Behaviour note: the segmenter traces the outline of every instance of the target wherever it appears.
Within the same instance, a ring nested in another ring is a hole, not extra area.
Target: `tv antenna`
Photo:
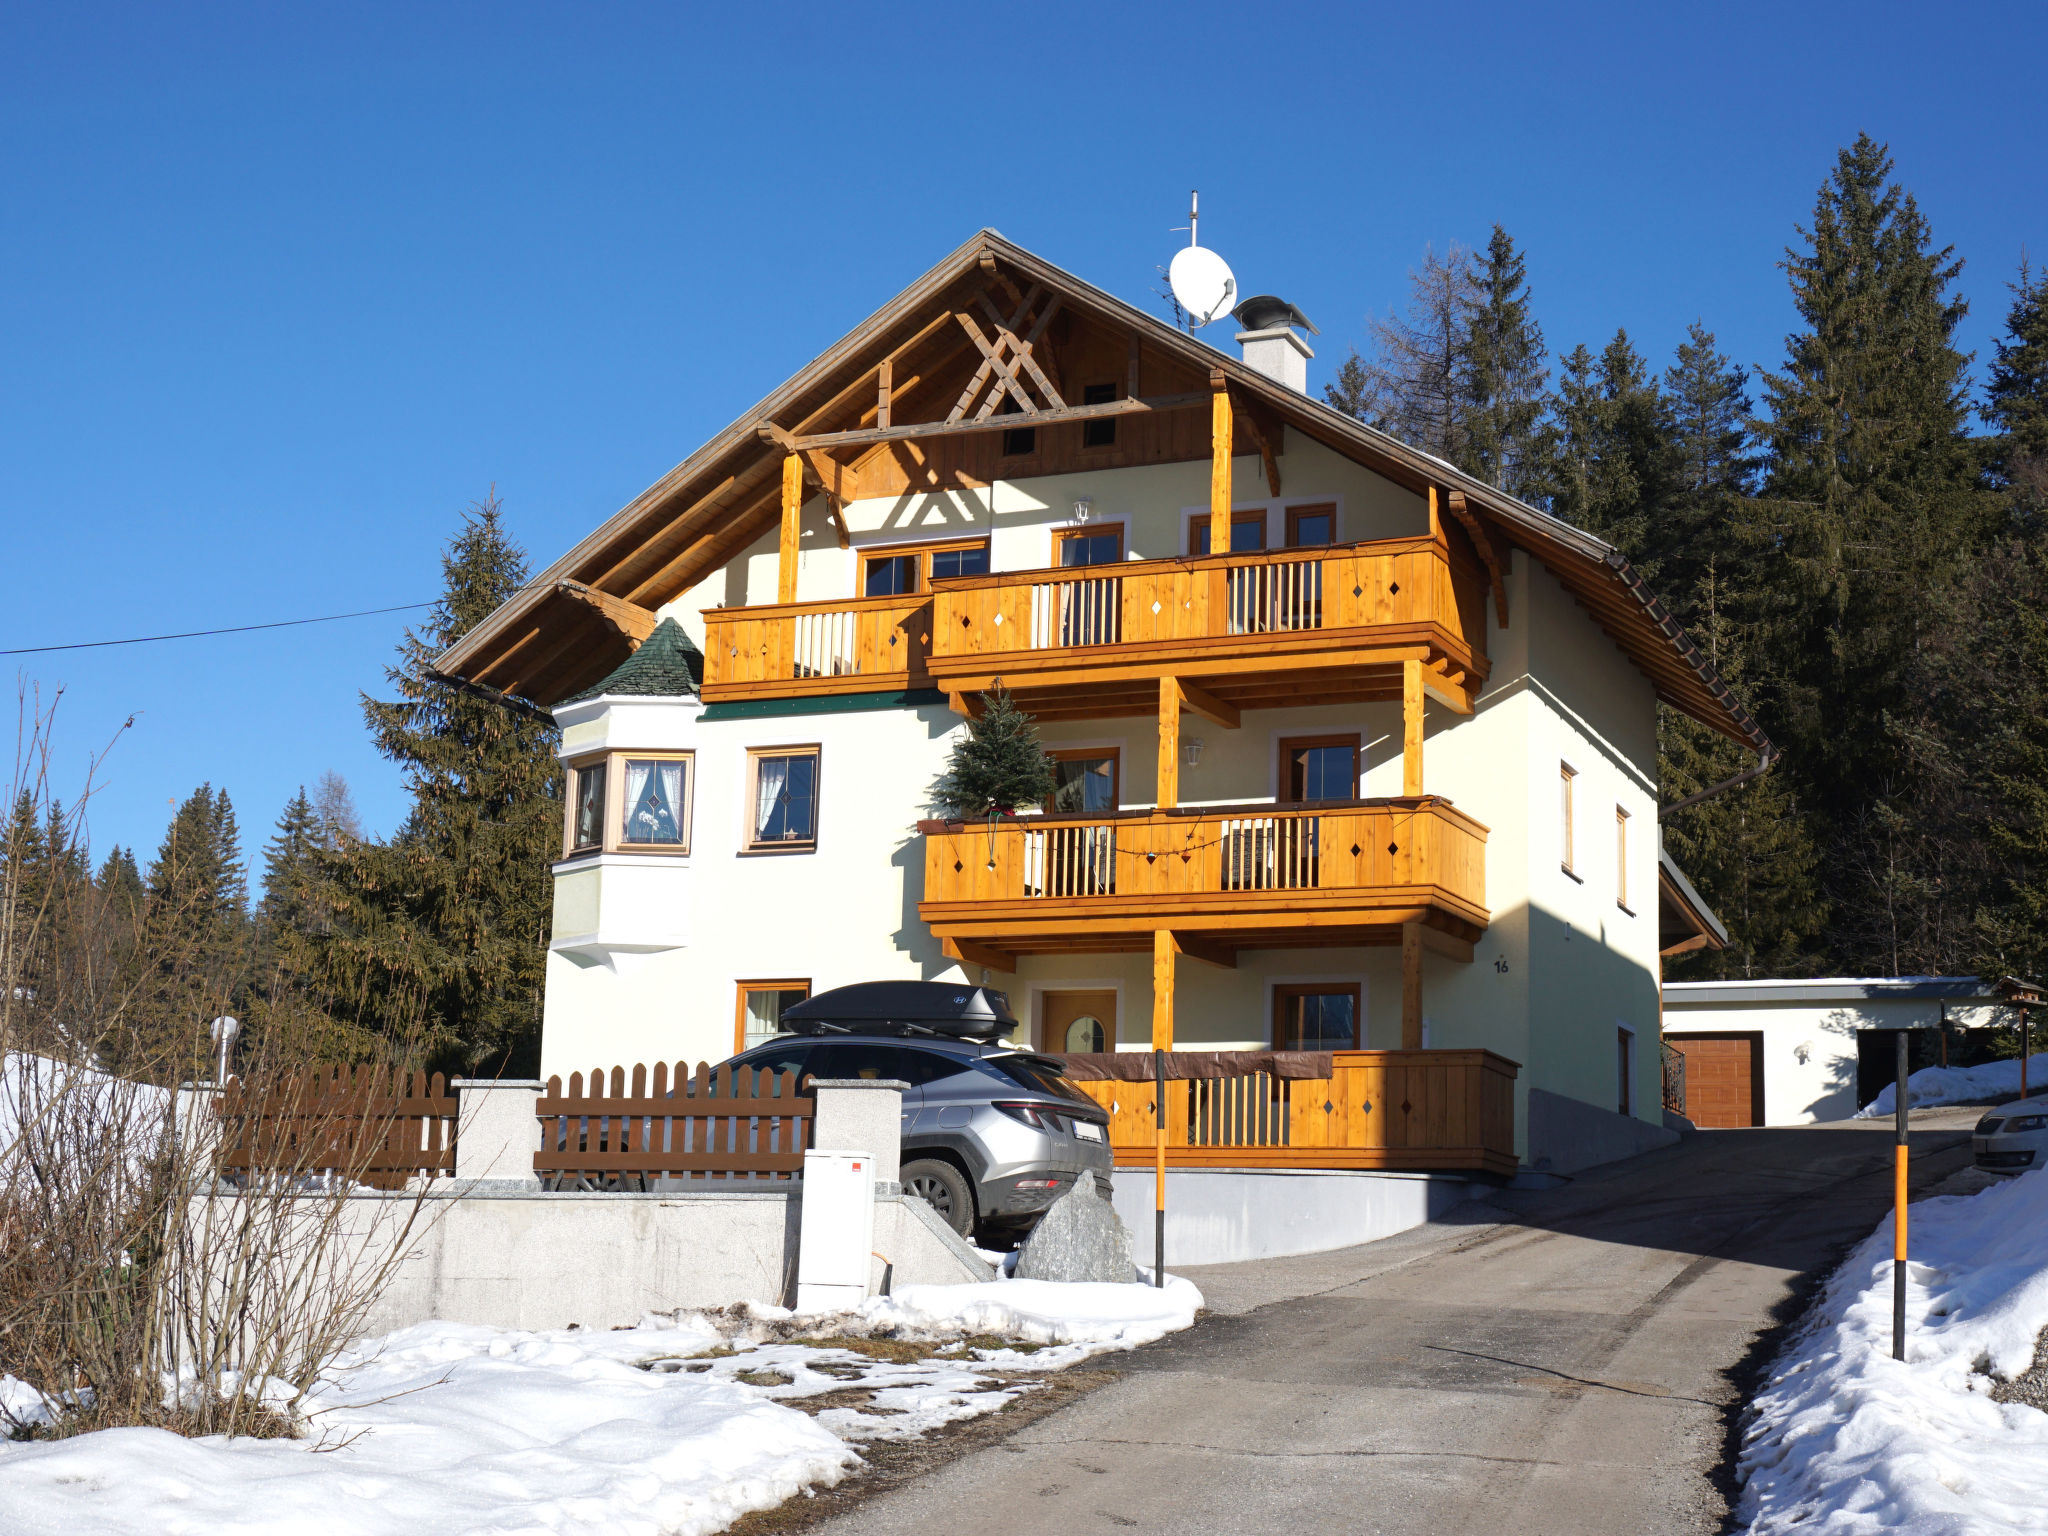
[[[1187,313],[1192,328],[1203,327],[1233,307],[1237,296],[1237,284],[1229,266],[1214,252],[1198,244],[1198,193],[1191,193],[1190,218],[1190,244],[1175,255],[1168,270],[1169,283],[1175,299]]]

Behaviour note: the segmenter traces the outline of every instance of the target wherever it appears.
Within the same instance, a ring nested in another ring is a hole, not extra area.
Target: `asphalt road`
[[[1194,1328],[1133,1354],[1099,1361],[1128,1371],[1113,1384],[818,1528],[843,1536],[941,1532],[1065,1536],[1096,1532],[1475,1533],[1521,1536],[1711,1532],[1725,1529],[1735,1420],[1746,1388],[1817,1279],[1882,1217],[1890,1197],[1890,1121],[1781,1130],[1711,1132],[1543,1193],[1503,1193],[1444,1224],[1334,1254],[1192,1270],[1213,1311]],[[1968,1163],[1967,1128],[1981,1111],[1951,1108],[1914,1116],[1916,1186],[1925,1187]]]

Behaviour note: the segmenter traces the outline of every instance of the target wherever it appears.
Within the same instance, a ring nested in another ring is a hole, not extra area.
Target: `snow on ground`
[[[1967,1068],[1930,1067],[1911,1074],[1907,1081],[1909,1106],[1925,1107],[2012,1097],[2020,1092],[2020,1063],[2018,1057]],[[1870,1104],[1857,1111],[1856,1118],[1883,1118],[1895,1114],[1897,1085],[1888,1082]],[[2034,1054],[2028,1060],[2028,1083],[2030,1093],[2048,1089],[2048,1052]]]
[[[1745,1483],[1740,1512],[1753,1536],[1859,1536],[1880,1532],[1927,1536],[2048,1531],[2048,1412],[1992,1399],[1990,1374],[2006,1380],[2027,1370],[2048,1315],[2048,1171],[2028,1173],[1972,1196],[1926,1199],[1910,1207],[1907,1360],[1891,1360],[1892,1223],[1889,1217],[1836,1272],[1752,1408],[1739,1468]]]
[[[114,1429],[57,1441],[0,1444],[0,1533],[274,1533],[369,1536],[429,1529],[441,1533],[605,1531],[608,1536],[686,1536],[719,1530],[748,1510],[774,1506],[812,1484],[833,1484],[859,1466],[858,1444],[909,1437],[999,1408],[1035,1385],[1027,1374],[1150,1340],[1191,1323],[1202,1299],[1190,1283],[1170,1276],[1167,1288],[1004,1281],[963,1287],[908,1286],[853,1313],[800,1315],[758,1303],[713,1316],[649,1317],[632,1330],[527,1332],[435,1322],[399,1331],[346,1352],[304,1406],[309,1432],[301,1441],[186,1439],[155,1429]],[[28,1409],[37,1394],[0,1378],[0,1402]]]

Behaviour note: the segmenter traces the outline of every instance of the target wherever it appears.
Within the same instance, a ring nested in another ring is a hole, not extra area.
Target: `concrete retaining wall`
[[[1167,1267],[1269,1258],[1348,1247],[1389,1236],[1437,1218],[1487,1188],[1459,1175],[1345,1171],[1177,1169],[1167,1173]],[[1114,1176],[1114,1206],[1131,1233],[1133,1257],[1141,1264],[1151,1264],[1155,1226],[1154,1175],[1149,1169],[1118,1169]]]

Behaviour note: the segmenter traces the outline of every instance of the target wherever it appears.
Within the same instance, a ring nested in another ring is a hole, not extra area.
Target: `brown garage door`
[[[1686,1057],[1686,1115],[1696,1126],[1722,1128],[1755,1126],[1763,1123],[1762,1033],[1732,1033],[1666,1034],[1663,1039]]]

